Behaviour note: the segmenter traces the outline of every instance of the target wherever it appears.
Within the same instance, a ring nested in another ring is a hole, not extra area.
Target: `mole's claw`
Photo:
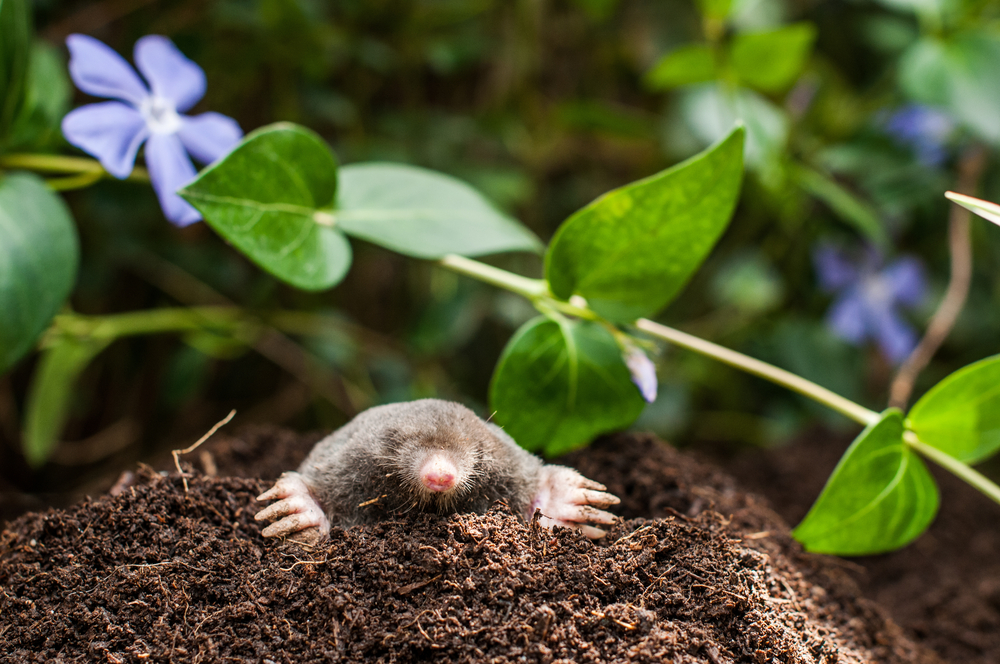
[[[617,518],[614,514],[599,510],[589,505],[584,505],[578,507],[575,511],[570,514],[572,521],[582,523],[596,523],[609,525],[615,523]]]
[[[286,498],[290,496],[304,491],[308,494],[308,488],[298,473],[292,472],[286,472],[281,475],[272,488],[258,496],[255,500],[262,501]]]
[[[315,542],[330,531],[330,523],[323,509],[316,500],[298,473],[284,473],[270,490],[260,495],[259,500],[282,498],[277,502],[262,509],[253,517],[258,521],[268,521],[279,519],[262,530],[263,537],[285,537],[301,532],[305,541]],[[315,529],[315,537],[302,532],[310,529]],[[302,536],[294,539],[303,540]]]
[[[579,491],[581,500],[577,504],[590,505],[601,507],[606,507],[620,503],[620,499],[616,496],[605,492],[582,489]]]
[[[587,537],[591,539],[599,539],[605,537],[607,533],[603,530],[598,528],[586,525],[577,526],[578,530]]]
[[[532,514],[536,508],[541,510],[542,516],[539,521],[544,527],[562,526],[575,528],[589,538],[595,539],[605,536],[605,531],[591,524],[613,524],[618,517],[597,508],[604,508],[621,502],[617,497],[604,491],[606,487],[584,477],[573,469],[557,466],[544,466],[541,471],[535,495],[529,507]]]
[[[606,486],[581,475],[581,480],[579,484],[580,487],[586,489],[590,489],[603,492],[607,490]]]
[[[262,536],[267,537],[281,537],[290,535],[309,528],[320,526],[306,515],[301,513],[296,513],[281,519],[263,529]]]
[[[292,496],[266,507],[258,512],[254,518],[258,521],[269,521],[304,511],[308,509],[307,499],[304,499],[300,496]]]

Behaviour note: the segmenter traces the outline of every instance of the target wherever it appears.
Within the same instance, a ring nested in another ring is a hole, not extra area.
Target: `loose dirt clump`
[[[264,540],[252,515],[259,508],[253,497],[269,485],[264,479],[195,477],[186,494],[179,477],[145,470],[118,493],[63,510],[22,516],[0,534],[0,661],[200,662],[237,661],[647,662],[762,663],[931,663],[939,660],[911,643],[876,607],[862,598],[830,559],[801,554],[778,515],[731,486],[732,482],[647,437],[620,437],[575,457],[578,467],[622,496],[626,517],[600,544],[563,528],[554,532],[520,522],[499,504],[486,515],[425,516],[332,532],[330,540],[311,550]],[[209,446],[213,470],[224,476],[236,437]],[[273,432],[257,431],[242,442],[247,451],[273,438]],[[625,470],[608,461],[615,456],[633,459]],[[604,473],[587,466],[591,454]]]

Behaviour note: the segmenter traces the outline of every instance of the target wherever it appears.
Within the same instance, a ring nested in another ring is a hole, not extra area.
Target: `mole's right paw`
[[[275,521],[262,530],[263,537],[289,537],[303,543],[314,544],[330,532],[330,524],[324,511],[312,494],[300,474],[293,472],[285,472],[271,489],[257,497],[258,501],[281,499],[260,511],[254,516],[256,521]]]

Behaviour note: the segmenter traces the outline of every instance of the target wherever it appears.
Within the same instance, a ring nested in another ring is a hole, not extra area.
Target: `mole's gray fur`
[[[467,408],[457,403],[434,399],[423,400],[372,407],[317,444],[298,470],[324,510],[331,524],[344,526],[377,521],[399,513],[426,512],[445,514],[459,512],[485,513],[495,501],[503,501],[519,515],[525,515],[538,485],[543,462],[522,448],[498,426],[484,421]],[[424,490],[419,476],[420,464],[428,450],[440,450],[451,460],[459,471],[456,490],[440,494]]]

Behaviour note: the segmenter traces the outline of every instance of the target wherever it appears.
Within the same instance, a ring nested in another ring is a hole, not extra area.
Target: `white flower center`
[[[155,134],[174,134],[182,127],[182,120],[176,110],[175,104],[171,100],[160,97],[151,96],[142,101],[139,109],[143,116],[150,131]]]
[[[894,294],[892,286],[886,278],[879,274],[873,274],[865,277],[863,283],[863,288],[867,300],[875,306],[886,307],[890,306],[893,302],[894,298]]]

